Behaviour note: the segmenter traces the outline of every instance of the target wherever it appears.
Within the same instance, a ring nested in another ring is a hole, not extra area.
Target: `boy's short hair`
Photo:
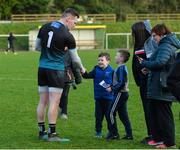
[[[106,52],[102,52],[97,56],[100,57],[106,57],[106,60],[110,61],[110,54]]]
[[[129,60],[130,56],[130,52],[129,51],[125,49],[120,49],[122,50],[118,50],[118,53],[121,53],[124,57],[124,61],[125,63]]]

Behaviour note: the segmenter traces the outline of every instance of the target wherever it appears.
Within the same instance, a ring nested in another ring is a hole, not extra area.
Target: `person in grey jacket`
[[[148,144],[151,145],[155,145],[157,149],[158,148],[162,148],[173,147],[175,146],[175,128],[173,114],[171,108],[172,102],[175,98],[169,90],[168,90],[166,82],[167,77],[169,74],[174,62],[175,62],[175,53],[178,48],[180,48],[180,42],[177,38],[175,34],[171,33],[171,31],[164,25],[166,24],[159,24],[154,27],[153,28],[151,32],[153,37],[158,44],[158,49],[154,52],[149,60],[144,60],[141,58],[139,58],[139,61],[142,67],[144,67],[150,70],[150,72],[148,78],[147,96],[150,100],[149,108],[150,114],[150,124],[151,124],[153,140],[149,141]]]

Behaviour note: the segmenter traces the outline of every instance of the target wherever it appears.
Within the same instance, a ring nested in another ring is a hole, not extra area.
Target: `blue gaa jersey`
[[[42,68],[44,68],[56,70],[64,70],[64,56],[67,51],[67,49],[69,50],[73,50],[77,47],[76,46],[75,40],[73,36],[65,26],[60,22],[53,22],[43,25],[39,31],[37,38],[41,39],[41,48],[42,46],[41,53],[39,63],[39,67]]]

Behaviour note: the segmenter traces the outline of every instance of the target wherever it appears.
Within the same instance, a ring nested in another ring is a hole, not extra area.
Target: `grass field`
[[[20,52],[16,55],[10,54],[6,55],[0,52],[0,149],[9,149],[13,148],[20,149],[37,149],[35,148],[44,149],[54,149],[81,148],[88,149],[86,148],[100,149],[116,149],[139,148],[143,149],[154,148],[148,146],[142,145],[138,142],[146,135],[146,131],[142,107],[139,95],[138,89],[134,83],[131,71],[131,61],[128,61],[130,85],[129,84],[130,92],[130,96],[128,102],[128,107],[130,119],[132,123],[134,137],[134,141],[125,141],[121,140],[108,142],[104,139],[98,139],[94,138],[94,110],[93,89],[92,80],[83,80],[83,84],[79,85],[77,90],[71,90],[70,92],[68,108],[68,115],[69,119],[65,121],[58,119],[57,126],[57,130],[62,137],[67,137],[72,140],[68,143],[52,143],[39,141],[37,137],[37,133],[36,108],[38,103],[37,80],[37,72],[39,53],[37,52]],[[85,66],[88,70],[92,69],[96,62],[99,51],[80,51],[79,53]],[[176,103],[173,104],[173,109],[176,126],[176,142],[177,146],[180,146],[180,122],[179,117],[180,105]],[[124,136],[124,129],[120,121],[118,119],[118,124],[120,136]],[[112,60],[111,64],[114,68],[115,66],[113,59],[116,51],[110,50]],[[104,137],[107,133],[105,120],[104,122],[103,131]]]

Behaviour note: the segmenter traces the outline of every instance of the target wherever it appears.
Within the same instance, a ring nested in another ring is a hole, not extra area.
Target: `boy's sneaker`
[[[39,132],[39,140],[48,140],[48,135],[47,131],[43,131],[45,132]]]
[[[96,132],[95,137],[98,138],[102,138],[102,133],[100,132]]]
[[[71,140],[64,138],[60,138],[57,133],[51,133],[53,134],[48,134],[48,141],[51,142],[68,142]]]
[[[118,140],[120,138],[119,135],[120,134],[114,134],[108,133],[108,135],[106,137],[107,140]]]
[[[133,136],[129,136],[127,135],[122,138],[120,139],[127,140],[133,140]]]
[[[158,142],[154,141],[155,140],[150,140],[149,142],[148,140],[148,145],[153,146],[160,145],[164,143],[162,141]]]

